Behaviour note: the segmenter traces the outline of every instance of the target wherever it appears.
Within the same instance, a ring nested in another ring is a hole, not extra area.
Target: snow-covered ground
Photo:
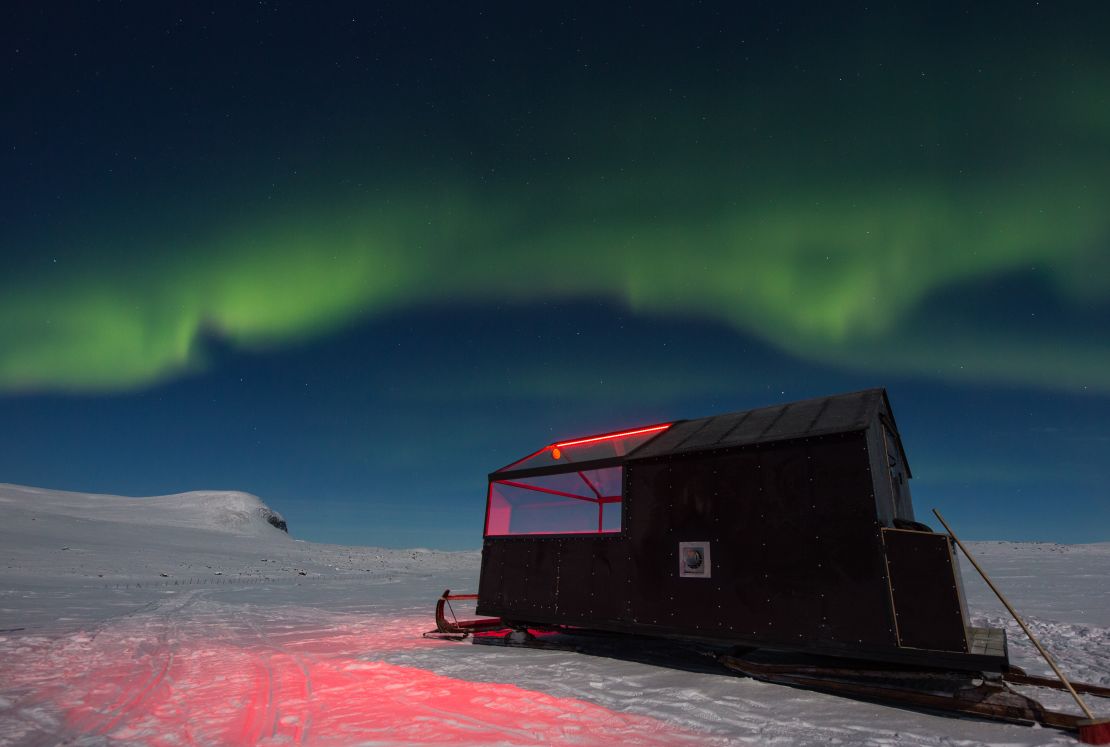
[[[1074,743],[1062,732],[939,717],[760,683],[729,675],[708,662],[669,667],[663,659],[612,658],[549,650],[511,649],[427,640],[434,600],[444,589],[475,590],[480,554],[344,547],[299,542],[268,523],[264,504],[248,494],[211,492],[143,499],[63,493],[0,484],[0,745],[198,744],[562,744],[1021,745]],[[974,543],[971,548],[1071,675],[1110,686],[1110,544],[1075,546],[1033,543]],[[1049,671],[966,563],[963,572],[973,618],[1009,629],[1012,660],[1034,673]],[[1071,708],[1065,698],[1038,690],[1035,696],[1054,707]],[[1110,715],[1110,702],[1091,699],[1102,715]]]

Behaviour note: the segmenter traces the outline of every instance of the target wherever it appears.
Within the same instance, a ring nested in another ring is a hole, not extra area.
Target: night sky
[[[887,386],[914,474],[912,490],[919,519],[936,505],[967,538],[1110,541],[1110,3],[877,4],[339,3],[6,3],[0,13],[3,105],[0,134],[0,482],[136,496],[215,488],[251,491],[287,516],[293,535],[315,541],[456,549],[480,546],[486,473],[557,439],[876,386]]]

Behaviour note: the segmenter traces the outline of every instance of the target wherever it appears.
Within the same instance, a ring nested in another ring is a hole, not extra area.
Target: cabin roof
[[[885,405],[886,412],[891,413],[884,388],[875,388],[855,392],[803,400],[742,411],[676,422],[666,431],[628,455],[631,460],[728,447],[863,430],[867,428]],[[897,431],[890,413],[892,431]]]
[[[656,426],[550,445],[491,473],[490,479],[537,474],[553,474],[587,466],[594,467],[641,459],[691,453],[723,448],[866,430],[880,416],[889,421],[887,425],[894,436],[908,475],[912,476],[884,388],[873,389],[803,400]],[[608,441],[615,436],[633,435],[662,428],[666,429],[622,455],[612,454],[582,461],[555,461],[558,457],[535,462],[537,456],[551,454],[556,447],[590,441]]]

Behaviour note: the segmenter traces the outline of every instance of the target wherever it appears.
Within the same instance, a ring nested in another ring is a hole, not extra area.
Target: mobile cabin
[[[489,475],[483,550],[477,611],[520,626],[573,628],[701,639],[747,646],[974,670],[999,671],[1008,664],[1004,630],[970,627],[959,570],[949,538],[915,521],[909,486],[911,472],[885,389],[869,390],[690,420],[684,420],[555,442]]]

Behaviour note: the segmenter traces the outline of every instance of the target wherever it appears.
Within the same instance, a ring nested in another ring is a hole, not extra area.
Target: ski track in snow
[[[268,606],[216,604],[206,599],[206,589],[181,592],[145,612],[61,637],[11,637],[0,643],[0,657],[20,665],[9,669],[4,692],[17,694],[2,713],[5,739],[15,743],[50,743],[58,734],[80,734],[103,743],[180,744],[350,744],[354,743],[465,744],[607,744],[658,745],[705,742],[703,738],[647,715],[615,712],[586,700],[545,695],[510,684],[474,682],[382,660],[384,654],[404,649],[454,649],[453,645],[421,638],[426,619],[330,615],[321,610],[300,610],[288,617]]]
[[[647,656],[593,656],[562,651],[490,647],[423,639],[420,634],[431,628],[434,600],[446,586],[460,591],[476,588],[478,554],[348,548],[297,542],[256,522],[251,495],[235,494],[234,526],[203,526],[224,519],[215,493],[202,493],[204,515],[188,515],[188,493],[172,502],[174,527],[162,530],[151,511],[144,514],[139,533],[128,521],[128,499],[113,499],[111,520],[98,523],[84,496],[0,487],[0,686],[0,745],[342,745],[353,744],[584,745],[900,745],[943,746],[1076,744],[1065,733],[913,712],[746,680],[726,673],[707,659]],[[1110,686],[1110,545],[1064,546],[1039,543],[976,543],[971,547],[1069,675]],[[1012,661],[1034,674],[1049,670],[969,566],[962,567],[974,624],[1007,627]],[[1050,707],[1075,711],[1065,692],[1025,689]],[[1110,701],[1090,699],[1097,712],[1110,716]]]

